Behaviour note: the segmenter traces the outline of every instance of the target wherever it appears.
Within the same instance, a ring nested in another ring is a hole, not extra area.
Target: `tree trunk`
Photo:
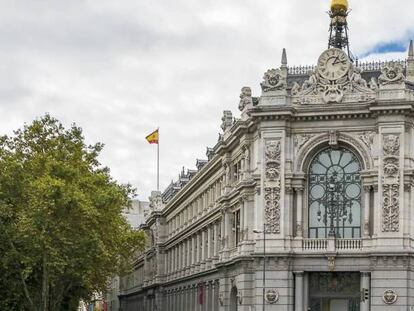
[[[42,287],[42,311],[49,311],[49,280],[48,269],[47,264],[46,251],[44,251],[43,258],[43,268]]]

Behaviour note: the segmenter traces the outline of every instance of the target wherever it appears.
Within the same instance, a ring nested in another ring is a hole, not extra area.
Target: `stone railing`
[[[316,251],[321,250],[325,250],[327,249],[328,241],[327,239],[303,239],[302,244],[302,249],[305,250]]]
[[[379,71],[389,62],[385,61],[375,61],[361,62],[357,61],[353,64],[364,71]],[[305,66],[296,66],[288,67],[288,73],[291,75],[308,75],[310,71],[314,71],[317,67],[313,65],[307,65]],[[404,68],[406,68],[407,64],[407,60],[395,60],[394,62],[398,63]]]
[[[335,242],[335,244],[336,250],[340,250],[338,251],[345,250],[361,250],[362,248],[362,240],[360,239],[337,239]]]
[[[338,251],[340,252],[345,251],[349,251],[362,250],[363,246],[362,239],[336,239],[331,241],[335,243],[330,245],[334,246],[334,251]],[[314,251],[316,252],[321,251],[326,251],[328,250],[330,239],[302,239],[302,251]]]

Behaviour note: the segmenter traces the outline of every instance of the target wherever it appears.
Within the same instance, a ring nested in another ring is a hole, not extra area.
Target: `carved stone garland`
[[[267,141],[265,148],[265,186],[264,190],[265,206],[265,229],[267,233],[280,234],[280,224],[281,212],[280,208],[281,180],[280,172],[281,162],[281,141]]]
[[[393,135],[383,135],[383,149],[384,153],[383,166],[383,186],[382,192],[383,196],[382,219],[382,232],[399,232],[399,222],[400,210],[399,201],[400,193],[399,158],[400,140],[399,136]]]

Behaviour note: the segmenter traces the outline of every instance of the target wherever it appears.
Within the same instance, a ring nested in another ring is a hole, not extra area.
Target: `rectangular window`
[[[241,237],[240,222],[240,210],[238,210],[233,213],[233,240],[234,246],[238,246],[242,239]]]

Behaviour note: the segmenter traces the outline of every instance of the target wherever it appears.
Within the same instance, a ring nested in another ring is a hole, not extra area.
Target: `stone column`
[[[191,259],[192,253],[192,239],[191,237],[187,240],[188,250],[188,258],[187,267],[188,265],[187,269],[189,273],[190,272],[192,261],[192,257]]]
[[[365,185],[364,187],[363,185],[364,193],[364,210],[363,229],[363,236],[367,238],[369,237],[370,231],[369,233],[370,221],[370,191],[371,187],[367,185]]]
[[[197,264],[198,268],[200,268],[202,261],[203,256],[202,258],[203,253],[202,248],[203,244],[201,231],[200,233],[199,231],[197,235],[198,239],[198,245],[197,254],[198,252]]]
[[[202,248],[201,249],[201,257],[202,269],[204,269],[206,264],[206,243],[207,245],[206,236],[206,230],[203,229],[201,235],[201,244]]]
[[[214,229],[214,247],[213,256],[216,257],[218,256],[219,250],[219,246],[220,244],[218,232],[219,232],[219,223],[216,223],[213,225]]]
[[[176,246],[172,247],[171,251],[172,255],[171,258],[172,256],[171,265],[171,272],[172,276],[173,276],[176,269],[175,262],[175,247]]]
[[[193,249],[193,261],[194,271],[197,271],[198,253],[198,235],[196,232],[193,237],[194,246]]]
[[[304,293],[304,272],[294,272],[295,276],[295,311],[304,311],[303,307]]]
[[[240,201],[240,210],[239,214],[240,214],[239,233],[242,236],[240,237],[239,237],[241,244],[245,239],[245,229],[246,225],[245,212],[246,208],[245,207],[246,202],[245,204],[247,198],[244,195]],[[236,241],[236,245],[238,242],[240,241]],[[238,229],[236,228],[235,228],[236,230]],[[236,223],[236,220],[235,221]]]
[[[304,311],[306,311],[308,310],[309,296],[309,275],[308,273],[304,273],[304,290],[303,301]]]
[[[222,234],[225,242],[224,245],[225,258],[229,257],[228,256],[228,252],[230,247],[232,230],[230,215],[228,211],[226,211],[224,215],[225,229],[223,233]]]
[[[369,221],[373,221],[373,226],[372,225],[373,231],[371,234],[376,237],[377,237],[381,230],[381,213],[374,213],[374,215],[372,215],[372,219]],[[374,205],[376,208],[380,206],[379,197],[379,189],[378,184],[374,184],[376,185],[373,185],[374,195]]]
[[[212,231],[212,227],[210,224],[207,229],[207,239],[208,243],[207,244],[207,268],[210,268],[212,259],[212,249],[213,243],[212,239],[213,239]]]
[[[363,311],[369,311],[371,293],[370,284],[370,273],[368,272],[361,272],[361,295],[365,296],[365,291],[367,291],[368,295],[367,299],[363,299],[366,297],[361,297],[361,306],[360,310]]]
[[[297,215],[296,224],[296,236],[299,237],[303,237],[303,188],[296,188],[297,198],[297,212],[296,217]]]

